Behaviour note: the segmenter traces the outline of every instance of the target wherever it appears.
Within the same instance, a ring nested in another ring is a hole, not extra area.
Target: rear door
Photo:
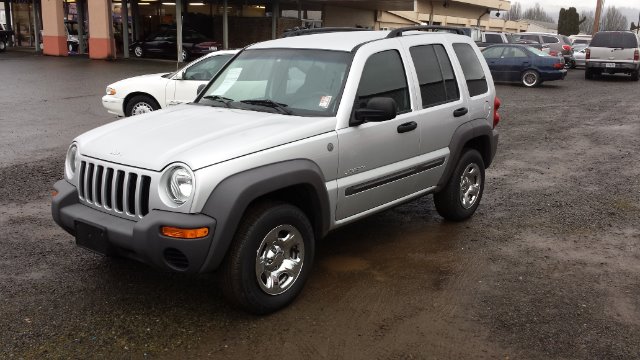
[[[424,39],[413,39],[407,38],[406,40],[419,87],[419,108],[416,112],[420,131],[420,139],[421,171],[416,176],[418,188],[422,190],[436,186],[443,173],[445,161],[449,154],[449,142],[454,132],[460,124],[467,122],[469,109],[464,103],[463,98],[460,93],[460,88],[465,85],[459,82],[463,74],[456,74],[450,58],[456,56],[450,45],[443,43],[436,42],[429,44],[424,44]]]

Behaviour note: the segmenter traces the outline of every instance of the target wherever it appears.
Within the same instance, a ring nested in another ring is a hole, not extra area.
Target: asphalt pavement
[[[63,161],[68,144],[77,134],[116,120],[101,107],[100,99],[107,84],[122,78],[142,74],[175,70],[175,63],[150,61],[91,61],[84,58],[56,58],[11,52],[0,53],[0,126],[0,354],[0,358],[142,358],[423,359],[513,358],[530,359],[640,359],[640,165],[640,84],[619,76],[586,82],[583,70],[570,70],[566,80],[546,83],[540,88],[528,89],[515,85],[496,85],[503,104],[500,143],[495,163],[488,170],[484,196],[475,217],[463,223],[445,222],[437,215],[430,196],[375,215],[335,231],[319,243],[313,272],[301,296],[288,308],[264,318],[248,315],[229,307],[222,299],[215,274],[199,276],[163,273],[128,260],[103,258],[76,247],[72,237],[52,223],[49,204],[52,184],[63,176]]]

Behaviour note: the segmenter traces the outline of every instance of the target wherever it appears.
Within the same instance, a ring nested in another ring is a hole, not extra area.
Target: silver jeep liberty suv
[[[496,153],[499,102],[487,64],[471,38],[460,34],[433,31],[435,27],[415,27],[386,31],[303,31],[295,36],[250,45],[229,61],[192,103],[120,120],[84,133],[73,140],[67,154],[64,179],[57,182],[51,210],[55,222],[75,237],[78,245],[102,254],[128,257],[165,270],[192,273],[219,272],[225,296],[234,304],[252,313],[265,314],[284,307],[300,293],[312,269],[316,241],[338,227],[421,196],[433,194],[437,211],[446,219],[460,221],[473,215],[482,197],[486,170]]]

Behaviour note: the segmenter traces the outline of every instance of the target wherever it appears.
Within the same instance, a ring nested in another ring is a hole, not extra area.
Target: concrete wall
[[[43,54],[55,56],[68,56],[67,38],[64,26],[64,17],[63,0],[41,0],[42,10],[43,34]]]
[[[376,24],[376,11],[372,10],[360,9],[343,7],[339,6],[327,5],[324,9],[324,27],[351,27],[358,26],[375,28]]]

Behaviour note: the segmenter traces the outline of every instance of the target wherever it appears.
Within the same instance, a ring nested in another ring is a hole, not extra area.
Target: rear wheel
[[[301,292],[311,269],[314,256],[314,234],[310,221],[300,209],[290,204],[279,202],[264,202],[253,206],[248,210],[239,227],[221,269],[223,292],[229,302],[249,312],[257,314],[265,314],[273,312],[289,304]]]
[[[586,70],[585,68],[585,79],[590,80],[594,79],[593,78],[593,71],[591,69],[587,68]]]
[[[156,101],[150,96],[146,95],[136,95],[130,99],[127,103],[125,110],[125,116],[133,116],[151,112],[159,109],[160,107]]]
[[[534,87],[538,86],[541,82],[540,76],[538,72],[534,70],[527,70],[522,74],[521,81],[524,86],[529,87]]]
[[[4,40],[0,39],[0,52],[4,52],[6,49],[7,48],[7,44]]]
[[[632,72],[631,76],[631,80],[635,81],[639,81],[640,79],[640,69],[638,69],[633,72]]]
[[[454,221],[461,221],[471,217],[478,207],[483,194],[485,174],[484,162],[479,152],[474,149],[465,149],[453,173],[446,186],[439,192],[434,194],[434,201],[436,209],[443,218]]]

